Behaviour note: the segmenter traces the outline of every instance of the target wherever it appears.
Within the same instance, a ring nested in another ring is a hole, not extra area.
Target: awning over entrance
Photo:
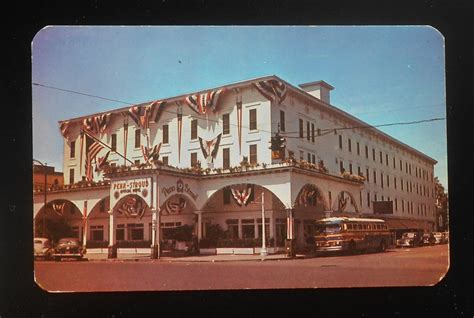
[[[387,226],[392,230],[414,229],[429,229],[429,226],[427,222],[421,221],[412,220],[396,219],[385,219]]]

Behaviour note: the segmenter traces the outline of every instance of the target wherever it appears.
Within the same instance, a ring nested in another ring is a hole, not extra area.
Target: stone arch
[[[359,208],[354,197],[351,192],[345,191],[341,191],[337,196],[334,201],[333,206],[332,208],[335,213],[359,213]]]
[[[192,213],[197,209],[195,203],[188,195],[179,193],[180,194],[174,194],[166,199],[160,206],[160,212],[161,216],[177,215],[184,214],[188,214]]]
[[[60,238],[70,236],[79,237],[79,227],[83,221],[83,216],[80,209],[72,201],[64,199],[52,199],[42,206],[38,212],[34,217],[34,236],[44,236],[56,241]]]
[[[110,196],[106,196],[98,201],[91,209],[87,216],[88,220],[102,214],[108,217],[107,213],[110,209]]]
[[[297,195],[294,204],[295,207],[307,207],[316,208],[322,212],[328,210],[329,206],[322,190],[316,185],[311,183],[306,183],[308,184],[303,185]]]

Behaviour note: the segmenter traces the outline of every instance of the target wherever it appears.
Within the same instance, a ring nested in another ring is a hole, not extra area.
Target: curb
[[[302,255],[298,255],[294,257],[280,257],[274,258],[272,257],[268,258],[254,257],[256,258],[226,259],[198,259],[168,258],[153,259],[149,258],[134,258],[118,259],[120,258],[110,259],[107,258],[103,259],[84,259],[84,261],[95,262],[165,262],[169,263],[186,262],[212,263],[219,262],[234,262],[257,261],[279,261],[284,260],[305,259],[313,257],[311,256]]]

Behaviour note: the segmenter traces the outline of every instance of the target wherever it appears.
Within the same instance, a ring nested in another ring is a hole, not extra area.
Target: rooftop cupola
[[[330,104],[330,91],[334,89],[334,87],[325,82],[321,80],[322,81],[317,81],[301,84],[299,84],[299,87],[308,93],[317,98],[325,102],[325,103]]]

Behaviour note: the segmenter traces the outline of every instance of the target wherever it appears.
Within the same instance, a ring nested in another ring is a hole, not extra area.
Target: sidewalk
[[[166,262],[224,262],[247,261],[258,261],[281,260],[300,259],[309,257],[311,256],[299,254],[292,258],[286,256],[286,254],[271,254],[266,256],[262,256],[257,254],[248,255],[230,254],[208,255],[182,256],[177,257],[163,256],[158,259],[151,259],[149,254],[138,253],[134,254],[118,254],[116,259],[108,259],[106,253],[96,253],[92,254],[86,254],[84,258],[90,261],[133,261]]]

